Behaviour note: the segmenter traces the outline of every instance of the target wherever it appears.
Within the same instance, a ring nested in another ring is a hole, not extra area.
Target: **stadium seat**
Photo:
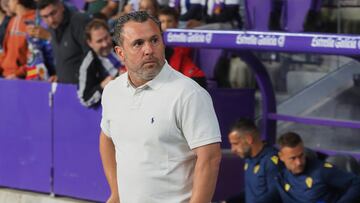
[[[246,20],[245,25],[247,30],[264,31],[268,31],[269,29],[269,21],[272,5],[271,7],[272,0],[245,0],[245,10]]]
[[[317,153],[313,150],[309,148],[305,148],[305,154],[306,158],[311,159],[317,159],[318,157]]]
[[[288,32],[302,32],[304,29],[303,25],[309,10],[313,6],[312,4],[313,0],[300,0],[302,1],[296,0],[284,0],[283,9],[282,21],[283,25],[283,30],[287,31]]]
[[[334,165],[340,169],[360,175],[360,164],[353,156],[345,154],[335,154],[337,155],[328,156],[328,158],[326,158],[326,162],[328,162]]]
[[[195,50],[194,57],[197,64],[204,72],[206,76],[208,84],[208,88],[215,88],[217,87],[217,83],[215,79],[214,71],[218,60],[221,56],[224,50],[220,49],[208,49],[202,48],[204,49],[199,49]]]

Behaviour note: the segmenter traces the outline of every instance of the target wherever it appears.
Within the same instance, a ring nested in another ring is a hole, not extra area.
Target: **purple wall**
[[[15,80],[10,81],[0,80],[0,91],[2,95],[0,98],[0,186],[43,192],[50,192],[50,181],[51,163],[52,159],[51,154],[51,111],[48,103],[49,99],[48,94],[51,87],[47,83],[19,81]]]
[[[222,136],[222,140],[221,147],[224,148],[230,148],[228,141],[227,134],[228,136],[229,129],[233,123],[241,117],[254,118],[255,114],[255,89],[218,89],[209,89],[209,92],[212,97],[214,106],[219,122],[221,132]]]
[[[54,96],[54,166],[56,170],[54,172],[54,193],[57,194],[99,201],[105,201],[110,193],[103,171],[99,151],[99,139],[100,129],[101,109],[88,109],[80,105],[79,101],[76,94],[76,87],[72,85],[65,85],[59,84]]]

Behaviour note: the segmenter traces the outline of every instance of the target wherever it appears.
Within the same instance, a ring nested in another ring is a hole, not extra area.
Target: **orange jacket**
[[[26,36],[26,27],[25,20],[35,20],[35,10],[28,10],[24,15],[20,16],[16,16],[11,19],[6,30],[5,36],[3,44],[4,50],[4,54],[0,63],[0,67],[3,71],[2,75],[6,77],[6,76],[14,74],[18,77],[25,77],[26,72],[25,67],[27,60],[28,48]]]

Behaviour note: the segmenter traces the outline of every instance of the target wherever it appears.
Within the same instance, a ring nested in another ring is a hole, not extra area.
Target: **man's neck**
[[[0,11],[0,25],[2,23],[5,17],[5,13],[4,13]]]
[[[251,157],[256,157],[262,150],[264,146],[264,143],[261,141],[256,141],[252,147],[251,153]]]
[[[128,71],[128,79],[131,85],[136,88],[141,86],[148,82],[148,81],[143,80],[137,77],[136,77],[135,73],[130,73],[132,72]]]
[[[26,8],[22,6],[17,6],[15,13],[16,13],[16,16],[23,16],[29,9]]]

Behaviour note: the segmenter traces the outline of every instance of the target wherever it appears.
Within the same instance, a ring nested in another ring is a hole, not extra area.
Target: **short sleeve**
[[[107,115],[107,110],[108,106],[106,104],[106,97],[107,93],[106,88],[105,88],[102,95],[101,106],[102,104],[102,116],[100,125],[101,129],[105,134],[106,136],[111,137],[110,132],[110,121]]]
[[[221,136],[218,121],[214,110],[212,101],[210,96],[204,89],[200,89],[195,91],[186,98],[184,100],[181,110],[181,126],[183,134],[188,143],[189,147],[192,149],[209,144],[221,142]]]

